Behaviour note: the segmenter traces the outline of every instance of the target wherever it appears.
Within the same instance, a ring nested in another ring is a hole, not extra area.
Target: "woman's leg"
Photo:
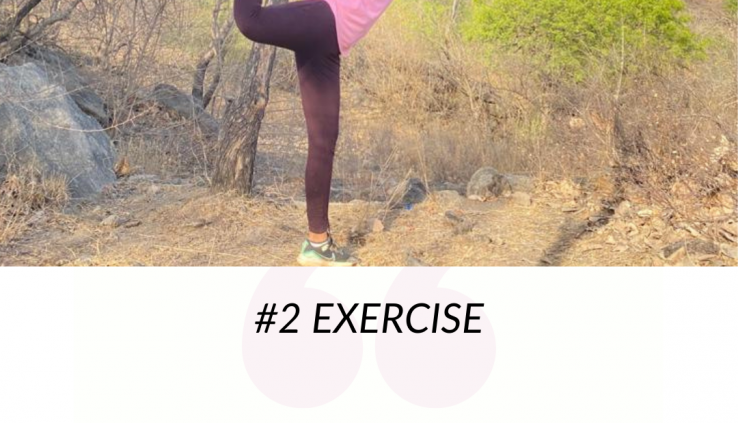
[[[340,103],[340,53],[337,39],[335,18],[329,5],[323,0],[310,0],[276,6],[262,7],[261,0],[235,0],[234,13],[237,24],[241,32],[253,41],[294,50],[295,54],[303,106],[307,127],[309,148],[305,177],[308,219],[310,232],[309,241],[305,243],[299,259],[301,263],[314,264],[351,265],[350,257],[344,253],[335,251],[331,240],[327,240],[327,233],[330,227],[328,213],[334,156],[338,136]],[[311,242],[322,244],[312,246]]]
[[[332,10],[326,2],[319,0],[303,1],[276,6],[262,7],[261,0],[236,0],[234,8],[235,19],[240,30],[249,38],[256,42],[274,45],[295,51],[303,108],[307,126],[309,149],[305,176],[307,208],[311,241],[322,241],[313,237],[324,237],[329,229],[328,210],[334,154],[338,136],[340,100],[340,56],[337,39],[335,20]]]
[[[307,211],[311,235],[325,235],[330,228],[328,210],[334,157],[339,128],[340,94],[340,57],[337,49],[332,52],[320,51],[316,53],[297,51],[296,58],[303,108],[307,124],[308,140],[308,156],[305,176]],[[317,243],[322,239],[311,239]]]
[[[262,0],[234,0],[234,17],[238,28],[246,37],[255,42],[272,45],[294,51],[303,50],[314,50],[323,47],[331,37],[336,38],[335,31],[335,22],[329,5],[322,0],[310,0],[265,7],[262,6]],[[330,14],[330,20],[327,20],[326,11]]]

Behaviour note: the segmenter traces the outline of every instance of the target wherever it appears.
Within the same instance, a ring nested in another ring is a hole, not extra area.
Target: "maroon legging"
[[[310,232],[321,234],[329,230],[328,210],[334,155],[338,136],[340,101],[340,54],[337,40],[335,18],[329,5],[324,0],[309,0],[273,6],[262,7],[261,0],[235,0],[234,13],[236,23],[241,32],[252,41],[284,48],[294,51],[296,60],[304,113],[307,125],[309,147],[305,178],[307,210]]]

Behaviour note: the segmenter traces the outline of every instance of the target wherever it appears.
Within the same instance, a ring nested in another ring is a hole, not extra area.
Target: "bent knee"
[[[255,29],[256,27],[254,18],[249,17],[236,17],[235,22],[237,27],[241,33],[243,35],[251,41],[255,41],[254,39],[257,35]]]
[[[242,34],[247,38],[255,42],[254,38],[258,38],[258,18],[261,7],[247,7],[241,6],[245,3],[237,1],[234,8],[234,20],[237,27]]]

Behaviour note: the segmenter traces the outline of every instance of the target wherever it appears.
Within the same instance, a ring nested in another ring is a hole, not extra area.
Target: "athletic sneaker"
[[[356,260],[350,256],[347,252],[337,246],[331,237],[324,243],[316,245],[307,240],[303,243],[300,254],[297,260],[301,266],[312,267],[352,267],[357,265]]]

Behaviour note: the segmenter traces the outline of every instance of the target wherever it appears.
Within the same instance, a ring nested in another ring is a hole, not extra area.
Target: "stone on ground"
[[[210,137],[217,136],[219,126],[217,121],[200,105],[195,102],[192,96],[181,91],[177,88],[168,84],[159,84],[153,90],[150,96],[152,100],[181,118],[187,119],[196,122],[205,135]]]
[[[72,198],[84,198],[101,192],[105,186],[113,183],[116,179],[113,169],[115,159],[110,140],[98,122],[83,112],[63,88],[50,81],[46,73],[35,64],[29,63],[21,66],[10,67],[0,63],[0,174],[7,172],[9,166],[35,166],[46,176],[61,176],[65,178]]]
[[[371,231],[374,233],[379,233],[384,232],[385,228],[385,226],[383,222],[379,219],[374,218],[371,222]]]
[[[536,182],[534,178],[530,176],[526,175],[518,175],[512,174],[506,176],[514,192],[532,193],[536,187]]]
[[[401,207],[422,203],[427,198],[428,192],[427,188],[421,180],[417,178],[410,178],[397,185],[390,193],[392,199],[391,204],[392,208]]]
[[[514,203],[518,205],[525,206],[531,206],[533,201],[531,195],[525,192],[514,192],[511,197]]]
[[[485,167],[478,170],[472,177],[467,187],[467,197],[477,199],[489,199],[509,196],[513,191],[512,185],[507,177],[491,167]]]
[[[463,199],[460,194],[456,191],[448,190],[440,191],[434,193],[436,200],[443,204],[454,205],[460,203]]]
[[[108,109],[101,97],[93,90],[87,79],[81,76],[71,58],[62,52],[39,46],[26,47],[22,52],[11,57],[10,63],[14,65],[21,65],[27,63],[33,63],[45,71],[50,81],[63,87],[83,112],[97,120],[102,126],[107,127],[110,123],[110,117]]]

